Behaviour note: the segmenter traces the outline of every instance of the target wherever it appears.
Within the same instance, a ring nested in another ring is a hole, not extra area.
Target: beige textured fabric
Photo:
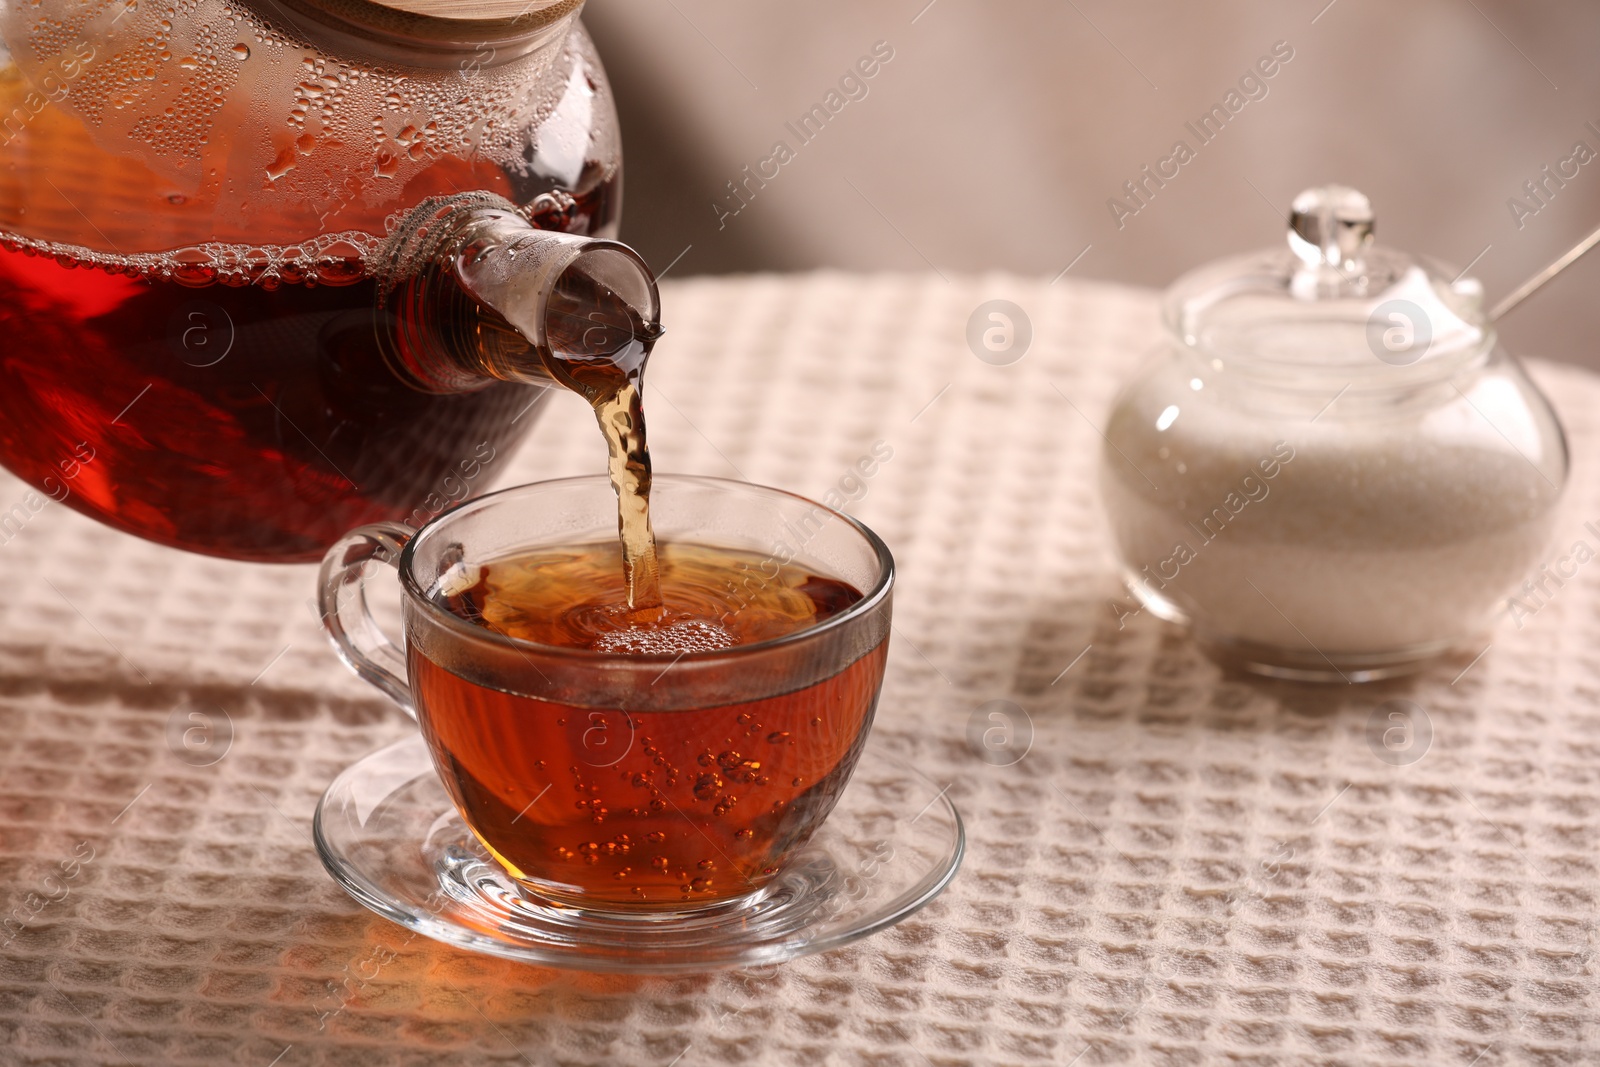
[[[338,769],[409,727],[335,661],[306,606],[313,570],[216,563],[135,542],[52,505],[0,550],[0,943],[0,1064],[393,1065],[454,1064],[1098,1064],[1102,1063],[1591,1064],[1600,1060],[1600,960],[1595,959],[1600,837],[1600,570],[1584,570],[1519,630],[1503,626],[1481,660],[1465,655],[1403,685],[1309,689],[1224,676],[1178,631],[1143,615],[1119,632],[1106,600],[1117,594],[1095,498],[1096,422],[1155,334],[1151,293],[1065,281],[825,274],[691,281],[666,287],[668,334],[653,370],[651,429],[662,469],[734,474],[820,496],[879,438],[895,449],[854,510],[889,540],[901,566],[891,667],[873,743],[907,755],[944,784],[969,821],[969,861],[948,894],[908,923],[847,949],[795,962],[760,980],[732,974],[639,980],[546,971],[475,957],[418,938],[354,905],[323,875],[307,836],[312,805]],[[1600,381],[1578,370],[1535,367],[1568,423],[1576,464],[1562,543],[1599,515]],[[511,472],[516,479],[601,470],[600,443],[576,398],[558,398]],[[1033,349],[1009,368],[980,363],[963,340],[973,307],[995,296],[1018,302],[1033,320]],[[980,762],[965,741],[972,710],[992,699],[1015,700],[1032,717],[1032,749],[1012,767]],[[1432,749],[1410,766],[1385,765],[1365,741],[1373,707],[1396,696],[1417,702],[1433,724]],[[195,710],[232,727],[231,747],[209,767],[181,762],[166,739]],[[1,480],[0,506],[23,492]]]

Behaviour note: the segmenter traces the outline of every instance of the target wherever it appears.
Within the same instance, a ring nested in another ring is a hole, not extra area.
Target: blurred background
[[[1482,279],[1491,304],[1600,224],[1600,4],[1578,0],[1410,0],[1246,0],[1225,4],[1136,0],[590,0],[584,14],[614,80],[627,154],[624,236],[668,275],[818,269],[1026,273],[1161,287],[1205,260],[1282,241],[1288,203],[1303,187],[1339,180],[1372,198],[1381,242],[1467,268]],[[1600,250],[1508,317],[1501,332],[1512,351],[1600,368]],[[1204,143],[1191,129],[1216,106],[1229,120]],[[1181,139],[1194,153],[1187,162],[1161,164]],[[1128,181],[1144,181],[1143,204],[1127,196]],[[1176,176],[1146,181],[1146,165]]]

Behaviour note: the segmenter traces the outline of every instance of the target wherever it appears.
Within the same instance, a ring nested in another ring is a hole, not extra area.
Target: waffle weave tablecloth
[[[1118,626],[1116,581],[1095,493],[1097,429],[1115,389],[1158,339],[1153,293],[1062,279],[825,274],[677,281],[663,291],[668,335],[654,358],[648,398],[657,468],[741,477],[819,496],[838,486],[860,497],[850,508],[889,541],[901,569],[888,679],[871,743],[908,757],[944,786],[967,820],[969,857],[948,893],[904,924],[847,948],[790,962],[773,972],[634,979],[539,969],[476,956],[422,939],[356,906],[321,870],[308,835],[319,793],[344,765],[413,728],[335,660],[310,609],[314,568],[226,564],[143,544],[51,504],[0,548],[0,1064],[305,1066],[550,1065],[1302,1064],[1600,1064],[1600,567],[1583,570],[1522,625],[1406,683],[1313,688],[1225,676],[1179,630],[1143,614]],[[1557,540],[1569,545],[1600,512],[1600,379],[1570,368],[1534,365],[1569,429],[1576,466]],[[559,395],[498,483],[604,470],[601,442],[578,398]],[[1013,300],[1032,321],[1032,347],[1011,366],[978,360],[966,341],[969,316],[988,299]],[[1426,755],[1396,767],[1367,740],[1373,709],[1391,698],[1414,701],[1432,726]],[[1019,705],[1010,766],[982,760],[968,740],[975,709],[998,699]],[[170,740],[205,714],[213,763]],[[851,468],[881,440],[894,456],[859,485]],[[0,475],[1,511],[24,487]]]

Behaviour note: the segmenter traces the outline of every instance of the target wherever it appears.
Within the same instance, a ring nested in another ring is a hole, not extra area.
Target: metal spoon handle
[[[1525,282],[1496,305],[1489,314],[1489,320],[1494,323],[1574,262],[1600,243],[1600,228],[1597,228],[1576,245]]]

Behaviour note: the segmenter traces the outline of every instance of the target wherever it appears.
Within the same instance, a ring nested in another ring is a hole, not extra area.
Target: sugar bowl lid
[[[1374,217],[1368,198],[1350,186],[1326,185],[1305,190],[1294,199],[1288,222],[1287,247],[1221,259],[1182,276],[1165,294],[1164,323],[1179,342],[1221,367],[1289,377],[1329,370],[1347,373],[1395,367],[1435,369],[1474,357],[1494,340],[1479,281],[1374,243]]]

